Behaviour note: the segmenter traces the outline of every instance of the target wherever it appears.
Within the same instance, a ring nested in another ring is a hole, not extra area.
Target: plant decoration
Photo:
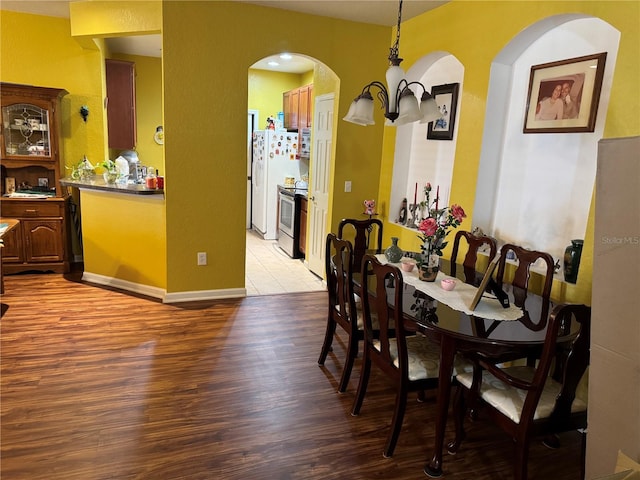
[[[86,124],[87,120],[89,114],[89,110],[88,106],[85,105],[81,106],[81,107],[79,112],[83,119]]]
[[[67,169],[71,170],[71,178],[75,180],[86,180],[90,178],[95,174],[95,170],[94,166],[90,162],[85,155],[78,163],[70,167],[66,166]]]
[[[116,182],[118,178],[118,171],[117,164],[112,159],[108,159],[98,164],[98,165],[106,170],[103,174],[103,177],[106,183],[111,184]]]
[[[422,209],[426,208],[426,212],[427,216],[419,223],[418,228],[419,232],[418,237],[422,243],[420,247],[422,254],[421,264],[427,264],[434,256],[438,257],[442,255],[442,251],[448,244],[446,238],[450,231],[449,229],[458,227],[466,216],[463,208],[456,204],[440,209],[438,208],[439,196],[437,192],[432,202],[430,195],[432,190],[431,184],[427,183],[424,189],[425,196],[425,200],[419,204]]]

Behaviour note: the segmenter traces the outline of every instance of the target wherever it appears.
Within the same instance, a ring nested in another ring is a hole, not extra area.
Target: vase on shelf
[[[426,261],[421,264],[418,272],[418,276],[420,280],[428,282],[434,282],[439,272],[440,258],[437,254],[429,254]]]
[[[118,177],[118,172],[116,171],[107,171],[103,173],[103,176],[105,183],[109,184],[113,184],[117,182],[116,181]]]
[[[392,245],[387,248],[384,253],[386,258],[388,262],[393,263],[399,263],[403,255],[403,251],[398,245],[398,237],[391,237]]]
[[[564,277],[566,282],[576,284],[579,266],[583,245],[583,240],[579,239],[575,240],[571,240],[571,245],[565,248],[564,259]]]

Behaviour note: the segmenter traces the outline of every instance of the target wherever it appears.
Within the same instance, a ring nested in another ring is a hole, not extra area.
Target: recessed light
[[[284,60],[290,60],[292,59],[292,55],[285,53],[286,54],[281,54],[279,58],[283,59]]]
[[[274,61],[269,61],[268,64],[270,66],[278,66],[279,64],[278,62]]]

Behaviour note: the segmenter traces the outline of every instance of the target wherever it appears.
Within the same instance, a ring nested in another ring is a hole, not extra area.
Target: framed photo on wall
[[[607,52],[532,66],[530,76],[523,133],[549,133],[594,132]]]
[[[437,104],[442,117],[428,124],[427,139],[444,140],[452,140],[453,138],[456,116],[457,105],[458,99],[459,83],[452,83],[443,85],[433,86],[431,93]]]

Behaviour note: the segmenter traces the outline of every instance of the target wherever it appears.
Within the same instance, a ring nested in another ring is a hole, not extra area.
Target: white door
[[[311,172],[310,193],[308,205],[309,226],[307,246],[307,253],[308,268],[318,276],[324,278],[325,248],[331,179],[331,158],[333,150],[333,128],[334,106],[334,94],[319,95],[315,100],[313,127],[313,147],[311,153]]]

